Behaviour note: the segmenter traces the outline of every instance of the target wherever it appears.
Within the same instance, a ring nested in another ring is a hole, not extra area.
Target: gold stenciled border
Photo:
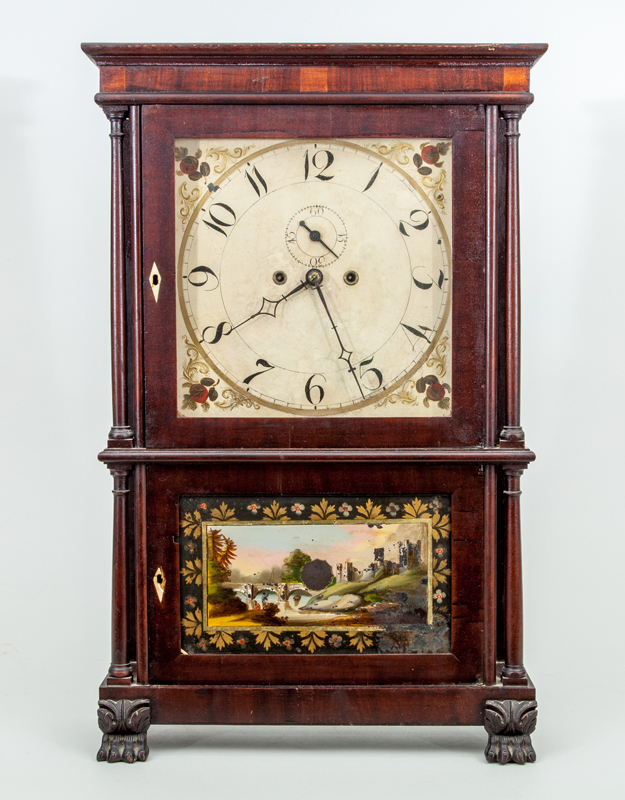
[[[449,285],[444,312],[437,331],[429,347],[411,369],[385,390],[371,395],[367,399],[342,408],[316,409],[298,409],[270,402],[254,394],[254,400],[262,405],[288,415],[311,417],[332,415],[336,416],[375,404],[394,392],[415,374],[431,355],[444,332],[451,309],[453,278],[453,256],[448,235],[439,213],[424,190],[413,178],[390,159],[376,152],[376,157],[401,174],[423,199],[434,215],[444,241],[449,260]],[[237,392],[241,392],[240,386],[218,368],[200,344],[190,323],[185,304],[182,274],[183,270],[183,259],[187,241],[194,223],[204,203],[215,190],[209,189],[198,202],[183,236],[179,251],[177,267],[178,272],[177,279],[178,300],[186,329],[198,349],[215,373]],[[290,139],[260,150],[249,157],[250,161],[274,150],[286,148],[294,145],[313,143],[348,147],[371,155],[371,149],[347,140],[335,139]],[[221,175],[212,185],[216,188],[238,168],[238,162]]]
[[[202,628],[204,632],[213,634],[223,631],[231,633],[247,629],[250,625],[232,626],[208,626],[206,611],[208,599],[207,590],[208,579],[207,572],[207,533],[210,528],[230,526],[305,525],[329,525],[346,524],[347,520],[326,521],[322,520],[286,520],[282,521],[270,520],[246,521],[244,522],[234,520],[219,522],[202,522]],[[427,517],[379,521],[381,524],[391,525],[423,523],[427,526],[427,622],[430,626],[433,622],[433,546],[432,519]],[[328,631],[327,626],[298,625],[284,626],[264,626],[253,626],[260,631],[276,632],[301,631],[304,627],[308,631]],[[346,631],[359,632],[382,631],[386,629],[382,626],[331,626],[331,631]],[[349,525],[359,524],[366,525],[366,521],[349,520]]]

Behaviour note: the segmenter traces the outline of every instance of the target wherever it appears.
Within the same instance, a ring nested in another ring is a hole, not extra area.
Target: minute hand
[[[357,384],[358,388],[363,399],[365,398],[361,385],[359,381],[354,367],[351,362],[352,351],[347,351],[342,341],[337,328],[335,324],[320,286],[316,284],[315,288],[326,312],[341,348],[341,353],[338,358],[345,361],[348,365],[348,368]]]

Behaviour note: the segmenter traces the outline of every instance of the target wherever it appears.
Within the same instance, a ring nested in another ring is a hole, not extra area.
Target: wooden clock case
[[[529,93],[529,70],[545,51],[546,45],[209,45],[87,44],[82,48],[100,69],[100,92],[95,98],[110,120],[112,147],[112,334],[113,422],[106,449],[99,455],[114,477],[114,541],[112,663],[100,690],[101,761],[146,760],[146,731],[151,724],[486,725],[488,761],[532,761],[535,757],[530,738],[536,722],[535,690],[523,667],[519,479],[534,454],[526,448],[519,415],[519,314],[518,121],[534,97]],[[454,403],[452,417],[387,419],[295,418],[197,420],[177,416],[175,404],[175,254],[173,229],[174,209],[172,157],[176,136],[268,138],[453,137],[453,321]],[[416,491],[449,493],[454,518],[450,653],[405,655],[181,655],[177,504],[180,494],[385,494]],[[167,579],[166,602],[159,601],[154,578],[160,567]],[[150,272],[156,262],[162,275],[157,303],[150,288]]]

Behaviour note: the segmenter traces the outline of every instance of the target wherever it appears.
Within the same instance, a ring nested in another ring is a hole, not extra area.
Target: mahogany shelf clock
[[[101,92],[95,97],[112,124],[112,328],[113,426],[101,458],[114,477],[113,661],[99,692],[100,761],[146,760],[148,726],[152,724],[486,725],[488,761],[534,761],[530,736],[536,724],[535,690],[523,666],[519,480],[534,455],[526,446],[519,416],[519,273],[518,122],[530,102],[529,72],[546,45],[211,45],[87,44],[82,48],[100,69]]]

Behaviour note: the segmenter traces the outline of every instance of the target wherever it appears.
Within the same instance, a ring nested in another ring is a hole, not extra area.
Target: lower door
[[[483,477],[475,466],[337,465],[257,465],[149,466],[147,483],[148,675],[152,683],[247,684],[355,684],[480,682],[483,669]]]

